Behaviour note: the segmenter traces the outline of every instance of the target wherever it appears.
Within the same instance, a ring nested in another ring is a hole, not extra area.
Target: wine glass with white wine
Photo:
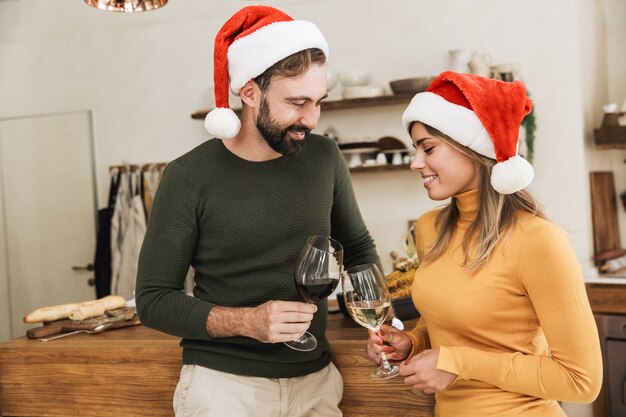
[[[376,264],[364,264],[347,269],[342,277],[342,289],[345,306],[351,317],[360,325],[375,332],[379,331],[380,326],[387,318],[391,305],[390,297],[386,279]],[[398,366],[390,365],[385,354],[381,351],[381,365],[370,374],[373,379],[386,379],[396,376],[399,372]]]
[[[295,284],[302,298],[308,303],[317,303],[330,295],[338,285],[343,267],[343,247],[338,241],[326,236],[315,235],[309,237],[297,260],[295,270]],[[284,343],[290,348],[301,351],[309,351],[317,348],[317,339],[310,333],[306,331],[303,336],[298,339]]]

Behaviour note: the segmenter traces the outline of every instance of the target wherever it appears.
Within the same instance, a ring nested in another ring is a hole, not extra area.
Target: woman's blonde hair
[[[464,264],[472,271],[478,271],[487,261],[497,243],[511,230],[516,220],[517,213],[521,210],[543,218],[547,218],[538,203],[530,192],[523,190],[510,194],[502,194],[494,190],[490,182],[491,171],[496,162],[495,160],[481,155],[457,142],[433,127],[423,124],[430,135],[438,137],[457,150],[471,158],[479,167],[479,204],[477,216],[465,233],[462,244],[464,255]],[[451,197],[451,202],[438,213],[436,220],[438,231],[435,241],[424,256],[424,261],[431,261],[440,257],[449,245],[455,230],[459,215],[459,211],[455,197]],[[409,129],[410,132],[413,125]]]

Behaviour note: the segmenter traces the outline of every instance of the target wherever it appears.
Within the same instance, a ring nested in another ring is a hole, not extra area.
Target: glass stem
[[[380,352],[381,362],[381,366],[386,370],[391,370],[391,367],[384,352]]]

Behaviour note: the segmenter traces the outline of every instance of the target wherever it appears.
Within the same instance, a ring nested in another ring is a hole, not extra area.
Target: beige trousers
[[[343,394],[343,380],[335,365],[331,363],[320,371],[300,377],[275,379],[241,376],[217,371],[196,365],[183,365],[174,396],[173,404],[176,417],[294,417],[330,417],[343,416],[338,406]]]

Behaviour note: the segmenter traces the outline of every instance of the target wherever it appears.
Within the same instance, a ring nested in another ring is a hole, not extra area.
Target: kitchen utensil
[[[393,154],[392,161],[392,165],[402,165],[403,163],[401,151],[395,151]]]
[[[449,69],[453,71],[465,73],[468,71],[468,63],[472,57],[472,51],[465,49],[456,49],[449,51],[449,58],[450,60]]]
[[[378,143],[383,154],[385,154],[386,160],[388,164],[393,164],[394,155],[397,151],[401,156],[405,153],[409,153],[404,142],[392,136],[385,136],[378,139]]]
[[[614,175],[611,171],[601,171],[597,172],[590,172],[590,185],[594,250],[594,259],[597,265],[607,260],[621,256],[626,255],[626,250],[622,248],[621,243],[620,233],[617,208],[617,198],[615,190]]]
[[[378,139],[378,143],[381,150],[389,150],[402,149],[406,149],[405,143],[401,140],[392,136],[385,136]]]
[[[436,77],[429,76],[425,77],[418,77],[403,79],[396,80],[388,82],[393,93],[397,95],[402,94],[414,94],[425,91],[426,89],[434,79]]]
[[[520,64],[516,63],[500,63],[502,64],[493,65],[491,68],[493,78],[498,79],[504,81],[511,82],[518,79],[518,73],[520,69]]]
[[[348,165],[351,169],[362,165],[364,160],[369,160],[373,155],[373,158],[380,149],[376,147],[370,147],[368,148],[358,148],[342,149],[341,151],[344,156],[348,162]]]
[[[348,163],[349,168],[353,168],[358,167],[362,165],[362,162],[361,157],[359,153],[351,153]]]
[[[78,330],[71,332],[67,333],[63,333],[49,338],[44,338],[38,340],[45,342],[61,338],[79,333],[83,333],[94,334],[100,333],[111,327],[111,323],[105,323],[98,326],[91,330]]]
[[[477,75],[487,78],[491,77],[490,59],[490,55],[474,52],[471,59],[468,64],[471,73]]]

